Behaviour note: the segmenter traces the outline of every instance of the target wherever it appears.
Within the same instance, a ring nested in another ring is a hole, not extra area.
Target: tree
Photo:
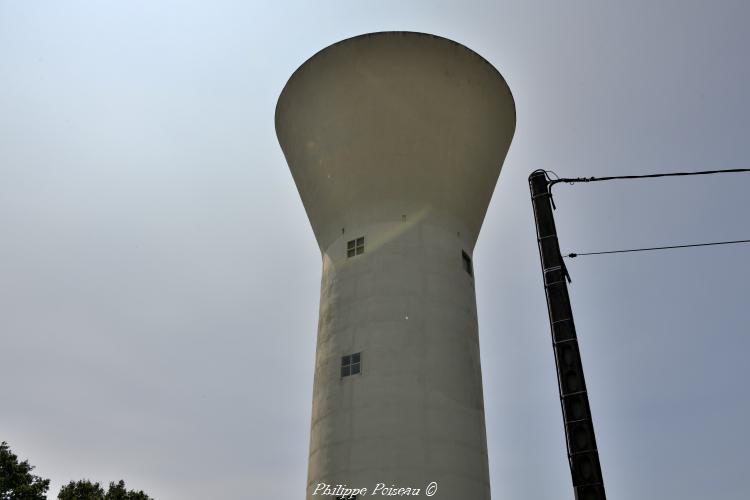
[[[153,500],[142,491],[127,490],[124,481],[120,480],[118,483],[110,482],[109,487],[106,493],[99,483],[92,483],[88,480],[81,480],[76,482],[72,481],[68,484],[62,487],[58,495],[58,500]]]
[[[103,500],[105,497],[105,492],[98,483],[92,483],[88,480],[81,480],[76,482],[72,481],[62,487],[58,495],[58,500]]]
[[[153,500],[142,491],[126,490],[124,481],[120,480],[117,484],[110,482],[108,491],[105,500]]]
[[[41,478],[30,473],[35,468],[26,461],[19,462],[17,456],[11,452],[7,443],[3,441],[0,445],[0,500],[47,500],[46,494],[49,488],[50,480]],[[76,482],[72,481],[68,484],[62,487],[58,495],[58,500],[153,500],[142,491],[127,490],[123,479],[116,483],[110,482],[106,493],[99,483],[93,483],[88,480],[81,480]]]
[[[7,442],[3,441],[0,445],[0,500],[46,500],[46,493],[49,487],[50,479],[44,479],[30,473],[35,468],[29,464],[27,460],[19,462],[17,456],[11,452]]]

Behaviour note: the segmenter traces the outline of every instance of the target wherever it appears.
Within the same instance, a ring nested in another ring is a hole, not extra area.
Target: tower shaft
[[[375,487],[377,483],[423,489],[433,480],[439,486],[437,498],[490,498],[475,294],[469,246],[472,237],[457,222],[413,212],[397,220],[350,227],[324,251],[315,375],[308,484],[308,499],[319,483],[346,484],[355,487]],[[346,356],[359,355],[358,373],[347,375]],[[354,241],[354,256],[351,252],[350,241]],[[356,244],[363,237],[363,248]]]

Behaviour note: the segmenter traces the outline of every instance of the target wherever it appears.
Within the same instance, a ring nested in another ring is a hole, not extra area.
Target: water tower
[[[324,498],[318,484],[368,488],[368,497],[379,483],[398,488],[424,488],[434,481],[439,488],[433,499],[490,499],[490,493],[472,253],[515,128],[515,104],[504,78],[490,63],[463,45],[441,37],[411,32],[384,32],[358,36],[332,45],[315,54],[294,72],[280,95],[275,116],[277,134],[322,254],[322,279],[314,379],[307,499]]]

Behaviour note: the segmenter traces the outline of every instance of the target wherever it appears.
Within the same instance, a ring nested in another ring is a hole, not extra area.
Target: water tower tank
[[[438,489],[433,499],[490,499],[490,494],[472,253],[515,128],[515,105],[509,89],[501,74],[486,60],[461,44],[437,36],[408,32],[384,32],[359,36],[331,45],[314,55],[295,71],[281,93],[276,110],[276,131],[322,254],[322,278],[314,380],[307,499],[322,498],[320,484],[368,488],[368,497],[379,483],[398,488],[422,488],[435,481]]]

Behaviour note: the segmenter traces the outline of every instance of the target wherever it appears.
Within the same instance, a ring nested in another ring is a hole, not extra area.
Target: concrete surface
[[[446,39],[420,33],[388,32],[360,36],[334,44],[312,57],[293,74],[281,94],[276,111],[277,134],[321,250],[323,266],[314,387],[307,499],[325,497],[313,494],[319,483],[368,489],[368,497],[379,482],[398,488],[420,488],[422,497],[429,482],[437,483],[436,499],[490,499],[474,279],[464,268],[462,252],[471,255],[515,128],[515,104],[506,83],[494,67],[468,48]],[[362,373],[341,378],[341,356],[362,352]],[[365,236],[365,253],[347,258],[347,241]]]

